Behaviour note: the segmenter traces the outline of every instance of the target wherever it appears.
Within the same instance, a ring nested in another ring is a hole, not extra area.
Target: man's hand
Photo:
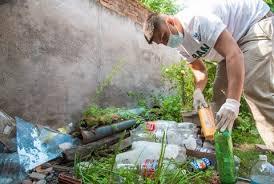
[[[193,96],[194,101],[193,102],[193,106],[196,111],[197,111],[199,106],[202,106],[207,107],[207,104],[202,93],[202,91],[205,87],[207,83],[207,71],[205,66],[201,60],[195,60],[194,62],[190,63],[190,67],[193,73],[195,81],[195,90]]]
[[[240,104],[237,100],[231,99],[227,99],[225,103],[221,106],[220,110],[218,111],[216,115],[217,123],[217,129],[218,129],[222,132],[226,130],[230,131],[231,133],[233,126],[234,122],[238,115],[239,111]]]
[[[201,89],[198,88],[194,91],[193,96],[193,106],[196,112],[198,110],[199,106],[207,107],[207,104],[202,93]]]

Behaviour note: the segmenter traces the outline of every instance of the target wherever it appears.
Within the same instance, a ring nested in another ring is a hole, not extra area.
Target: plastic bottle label
[[[156,126],[155,122],[151,121],[152,122],[147,122],[146,125],[146,130],[150,131],[151,132],[152,132],[156,130]]]
[[[146,159],[142,165],[141,168],[143,176],[148,177],[153,177],[156,170],[158,166],[158,161],[156,160],[150,159]]]

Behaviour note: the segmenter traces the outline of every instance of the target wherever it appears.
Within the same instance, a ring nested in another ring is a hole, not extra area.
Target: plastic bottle
[[[274,166],[267,162],[267,156],[265,155],[260,155],[259,157],[259,161],[252,167],[251,174],[251,184],[270,184],[274,183]]]
[[[237,178],[236,174],[234,158],[233,153],[233,148],[231,135],[228,131],[222,132],[217,131],[214,136],[217,165],[218,173],[219,171],[220,179],[222,184],[233,184],[236,182]]]
[[[161,143],[158,143],[143,141],[132,142],[132,150],[118,154],[116,157],[116,162],[117,168],[124,166],[127,166],[131,164],[135,165],[139,165],[143,163],[146,159],[158,160],[160,157],[162,145]],[[183,163],[186,159],[186,150],[183,148],[176,145],[168,144],[167,143],[165,151],[164,158],[164,159],[168,160],[170,159],[174,159],[175,161]]]
[[[168,131],[166,130],[177,128],[177,124],[175,121],[171,121],[160,120],[156,121],[149,121],[139,126],[135,129],[131,131],[132,137],[132,141],[143,141],[158,142],[162,142],[162,139],[165,131]]]
[[[20,164],[19,157],[17,153],[7,154],[9,153],[4,153],[0,154],[0,183],[7,184],[19,184],[25,178],[26,174],[24,171],[23,167]]]
[[[213,114],[213,113],[210,107],[204,108],[205,107],[200,107],[198,111],[199,117],[201,123],[202,131],[206,140],[213,140],[214,138],[214,134],[216,130],[215,124],[215,120]]]
[[[151,121],[145,122],[146,130],[149,131],[153,132],[160,129],[163,130],[168,130],[170,128],[175,128],[177,127],[177,123],[174,121],[158,120],[156,121]]]

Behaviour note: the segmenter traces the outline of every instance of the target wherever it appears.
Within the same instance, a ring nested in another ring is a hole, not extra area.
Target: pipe
[[[103,138],[114,134],[130,128],[135,125],[136,125],[136,121],[134,120],[126,120],[128,121],[124,121],[110,125],[103,126],[95,129],[94,131],[90,130],[81,130],[81,132],[83,139],[83,143],[86,144]]]

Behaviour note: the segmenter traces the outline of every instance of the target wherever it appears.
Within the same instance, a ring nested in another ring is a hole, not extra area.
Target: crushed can
[[[202,158],[200,159],[192,160],[190,163],[190,164],[194,170],[204,170],[210,166],[212,165],[210,160],[206,158]]]

